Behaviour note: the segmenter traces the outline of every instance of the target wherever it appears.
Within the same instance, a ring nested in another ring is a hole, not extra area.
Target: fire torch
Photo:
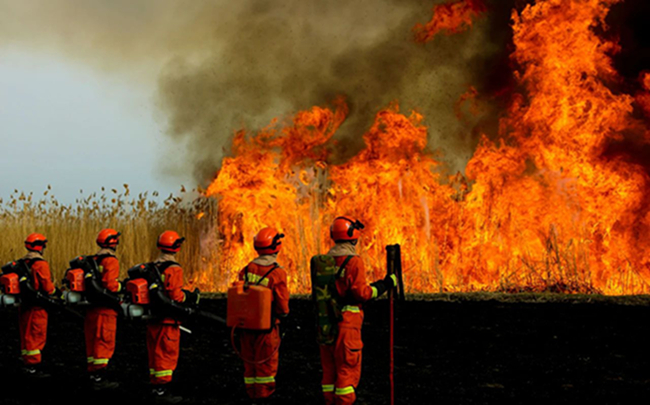
[[[390,354],[389,367],[390,399],[390,404],[394,405],[394,319],[394,293],[397,293],[397,300],[404,301],[404,292],[402,275],[401,252],[399,244],[386,246],[387,258],[387,275],[397,275],[397,285],[395,288],[388,290],[389,308],[389,350]]]

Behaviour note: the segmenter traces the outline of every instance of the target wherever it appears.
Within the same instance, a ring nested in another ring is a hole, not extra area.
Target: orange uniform
[[[361,330],[364,312],[361,304],[377,296],[377,289],[366,282],[364,263],[356,254],[353,245],[345,243],[336,245],[328,254],[334,257],[337,266],[341,266],[348,256],[353,256],[348,262],[340,277],[336,281],[336,287],[339,295],[345,304],[341,309],[343,318],[338,325],[339,330],[336,342],[332,345],[320,345],[321,362],[323,371],[322,384],[323,393],[326,405],[339,404],[353,404],[356,399],[355,390],[360,380],[362,359],[362,347]]]
[[[29,365],[39,364],[41,361],[41,351],[45,346],[47,335],[48,313],[44,308],[34,305],[21,305],[19,312],[19,322],[21,349],[21,353],[24,364]],[[52,279],[49,265],[38,252],[31,251],[23,258],[30,268],[31,272],[33,286],[35,290],[50,295],[54,293],[55,289]]]
[[[117,313],[114,309],[98,306],[93,306],[87,311],[84,325],[87,359],[87,368],[90,373],[107,367],[109,361],[112,357],[115,349],[115,339],[117,323]],[[119,262],[112,249],[101,249],[96,256],[99,268],[101,272],[103,287],[112,292],[118,292],[120,288],[120,284],[118,280],[119,274]]]
[[[180,322],[172,318],[164,318],[159,320],[150,322],[147,326],[147,345],[150,374],[150,382],[155,385],[165,384],[171,382],[173,372],[176,368],[179,356],[180,342]],[[182,290],[183,284],[183,270],[171,254],[161,253],[154,263],[174,262],[160,273],[161,275],[165,294],[174,301],[181,302],[185,301],[185,295]]]
[[[267,398],[275,391],[275,378],[278,370],[280,337],[278,326],[280,322],[278,318],[285,317],[289,312],[289,292],[287,286],[287,276],[286,271],[275,263],[277,254],[271,255],[262,255],[250,263],[246,268],[241,270],[239,274],[239,280],[245,280],[245,275],[251,285],[259,285],[271,289],[273,296],[273,310],[274,321],[271,331],[254,331],[242,330],[240,339],[241,349],[241,354],[244,360],[244,379],[247,393],[250,398]]]

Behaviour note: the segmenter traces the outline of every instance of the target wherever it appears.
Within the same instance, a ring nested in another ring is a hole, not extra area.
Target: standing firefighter
[[[270,289],[272,293],[271,310],[271,325],[270,330],[252,330],[242,329],[240,338],[241,350],[241,356],[244,361],[244,379],[247,393],[250,398],[268,398],[275,390],[275,378],[278,368],[280,339],[279,328],[280,318],[286,317],[289,312],[289,292],[287,286],[287,273],[276,262],[277,256],[282,244],[281,239],[285,236],[274,229],[269,227],[260,230],[254,239],[254,247],[259,256],[240,271],[238,278],[243,281],[246,289],[249,285],[261,286]]]
[[[19,311],[19,320],[21,352],[24,365],[22,370],[28,375],[39,377],[47,377],[40,368],[41,360],[41,351],[45,346],[47,337],[48,313],[33,296],[27,299],[24,294],[20,297],[22,301]],[[25,239],[25,246],[28,251],[27,255],[20,259],[27,266],[32,287],[35,293],[40,293],[51,296],[58,292],[53,283],[49,263],[44,260],[42,255],[47,243],[46,237],[38,233],[32,233]]]
[[[94,389],[114,388],[118,387],[118,382],[111,382],[106,379],[106,371],[109,361],[112,357],[115,349],[115,340],[117,324],[117,313],[115,309],[96,303],[91,302],[91,306],[86,313],[84,329],[85,333],[87,360],[87,369]],[[119,274],[119,262],[115,254],[119,239],[120,233],[113,229],[104,229],[98,234],[96,242],[100,249],[94,257],[101,277],[101,286],[110,292],[116,293],[122,288],[118,280]]]
[[[172,380],[172,375],[178,363],[180,344],[180,318],[168,313],[157,317],[147,324],[147,345],[150,374],[150,381],[153,386],[152,394],[157,402],[176,403],[182,401],[182,397],[172,395],[168,389],[168,385]],[[173,302],[190,304],[198,301],[198,292],[191,293],[182,289],[183,285],[183,270],[180,265],[175,259],[175,254],[179,252],[182,244],[186,240],[173,231],[165,231],[158,238],[157,247],[161,252],[153,264],[156,277],[162,285],[162,294]]]
[[[379,296],[396,285],[395,277],[388,276],[369,285],[366,281],[364,263],[356,254],[356,245],[364,224],[346,215],[335,219],[330,228],[330,235],[335,244],[326,255],[316,255],[311,259],[312,297],[316,305],[318,338],[323,372],[322,389],[326,404],[353,404],[356,399],[355,391],[360,379],[362,352],[361,330],[363,319],[362,303]]]

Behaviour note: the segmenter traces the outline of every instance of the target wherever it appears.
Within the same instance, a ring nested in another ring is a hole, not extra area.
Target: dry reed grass
[[[7,201],[0,200],[0,260],[2,264],[25,255],[24,240],[29,233],[36,232],[44,234],[49,240],[44,256],[50,263],[55,284],[59,284],[71,259],[78,255],[94,254],[98,249],[94,240],[101,229],[109,227],[122,232],[117,252],[121,266],[121,278],[126,277],[126,272],[131,266],[154,259],[157,255],[156,242],[158,235],[165,230],[174,230],[187,239],[177,257],[184,269],[186,283],[190,286],[196,286],[204,290],[210,290],[220,276],[201,272],[206,263],[214,263],[218,239],[213,232],[216,204],[214,199],[202,197],[198,192],[181,189],[180,194],[160,200],[157,193],[143,193],[133,198],[126,183],[123,190],[102,190],[102,194],[94,193],[84,197],[82,193],[74,204],[60,204],[49,188],[40,197],[15,191]]]

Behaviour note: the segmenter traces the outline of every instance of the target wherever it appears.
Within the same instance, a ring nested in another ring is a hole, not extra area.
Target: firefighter
[[[240,335],[241,355],[244,362],[244,380],[247,394],[252,399],[268,398],[275,390],[275,378],[278,370],[280,337],[279,329],[280,319],[285,318],[289,312],[289,292],[287,286],[287,275],[285,270],[276,263],[277,257],[282,245],[281,239],[285,237],[274,228],[268,227],[259,231],[254,238],[254,248],[259,256],[241,270],[238,277],[240,281],[244,281],[252,285],[258,285],[269,288],[272,292],[272,325],[269,331],[242,330]]]
[[[118,383],[107,380],[106,375],[107,366],[114,353],[117,322],[117,310],[98,304],[94,305],[90,306],[86,314],[84,327],[88,370],[91,384],[94,389],[109,389],[118,387]],[[111,228],[100,231],[96,239],[96,244],[101,248],[94,257],[101,275],[101,285],[107,290],[113,293],[119,292],[122,284],[118,281],[119,273],[119,262],[116,256],[116,251],[119,241],[120,233]]]
[[[369,285],[366,281],[364,263],[356,253],[356,246],[363,224],[349,216],[335,218],[330,228],[330,236],[335,244],[327,254],[335,267],[331,287],[323,286],[332,289],[327,295],[327,302],[336,307],[333,311],[338,315],[332,326],[323,330],[336,331],[329,342],[325,343],[319,338],[322,369],[322,390],[326,405],[339,404],[353,404],[356,399],[355,391],[360,381],[362,352],[361,330],[363,319],[363,303],[379,296],[397,284],[395,276],[388,276]],[[312,267],[312,278],[315,271]]]
[[[179,356],[180,342],[180,321],[173,317],[166,316],[157,318],[149,322],[147,326],[147,345],[150,374],[150,382],[153,386],[152,395],[157,402],[172,403],[182,402],[182,397],[172,395],[168,388],[172,380],[172,374],[176,368]],[[165,231],[159,236],[157,244],[160,254],[154,262],[159,273],[165,295],[171,300],[178,302],[198,301],[198,294],[188,292],[183,290],[183,270],[175,258],[175,254],[179,252],[182,244],[186,240],[173,231]]]
[[[48,320],[48,311],[36,302],[23,302],[19,309],[19,321],[21,352],[23,363],[23,371],[26,375],[40,378],[49,376],[41,370],[41,352],[46,344]],[[37,233],[32,233],[26,239],[24,243],[28,253],[22,259],[30,270],[32,278],[31,282],[35,291],[49,295],[55,295],[58,291],[53,283],[49,264],[42,256],[48,242],[44,235]]]

